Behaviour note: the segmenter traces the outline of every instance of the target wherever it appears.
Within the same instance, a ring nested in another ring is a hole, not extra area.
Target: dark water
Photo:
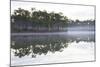
[[[31,36],[30,33],[22,33],[19,35],[16,34],[18,33],[15,33],[16,35],[13,34],[11,37],[11,63],[12,67],[14,65],[22,65],[39,64],[51,63],[60,62],[66,62],[83,61],[87,61],[94,60],[94,52],[95,36],[95,32],[93,31],[69,31],[65,32],[56,32],[48,33],[50,32],[46,33],[31,33]],[[85,56],[86,53],[89,56]],[[69,55],[74,55],[72,56]],[[73,52],[74,50],[74,54]],[[61,57],[60,55],[61,53]],[[58,59],[59,57],[59,61]],[[43,60],[45,61],[42,61]]]

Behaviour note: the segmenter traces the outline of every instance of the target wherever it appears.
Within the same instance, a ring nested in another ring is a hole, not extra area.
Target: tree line
[[[60,12],[58,13],[52,12],[48,12],[45,10],[36,10],[35,8],[31,8],[31,10],[27,10],[20,8],[19,8],[15,10],[14,11],[11,15],[11,30],[12,32],[17,31],[15,32],[29,31],[29,30],[32,31],[36,32],[37,30],[37,32],[40,31],[62,31],[60,30],[64,31],[63,28],[66,27],[71,24],[72,26],[73,23],[70,22],[78,22],[73,24],[75,25],[76,24],[81,22],[78,20],[74,21],[67,18],[69,17],[62,15],[64,14]]]

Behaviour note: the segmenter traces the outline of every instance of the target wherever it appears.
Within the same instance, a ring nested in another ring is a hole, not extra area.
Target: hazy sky
[[[22,2],[16,1],[12,1],[11,4],[11,12],[12,14],[14,10],[19,8],[28,9],[26,10],[31,10],[32,7],[37,9],[38,10],[45,10],[49,12],[53,12],[52,11],[59,13],[57,12],[62,12],[63,14],[64,15],[68,17],[69,19],[73,19],[73,20],[77,19],[81,20],[94,19],[94,7],[92,6],[87,6],[73,5],[69,5],[57,4],[43,3],[28,2]]]

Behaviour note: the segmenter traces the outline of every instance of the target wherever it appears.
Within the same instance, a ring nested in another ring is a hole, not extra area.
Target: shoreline
[[[27,35],[25,36],[32,35],[80,35],[91,34],[95,34],[95,31],[65,31],[67,32],[63,31],[65,32],[25,32],[15,33],[11,33],[11,36],[15,36],[19,35],[21,36],[24,35],[22,36]]]

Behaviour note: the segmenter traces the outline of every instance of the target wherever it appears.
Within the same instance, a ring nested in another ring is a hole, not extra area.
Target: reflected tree
[[[28,38],[24,39],[25,38],[21,39],[16,40],[18,39],[14,40],[16,41],[12,40],[11,47],[13,50],[14,55],[20,57],[20,58],[25,56],[28,55],[26,56],[31,55],[32,57],[36,57],[36,55],[40,55],[44,54],[45,55],[49,52],[50,52],[54,53],[58,51],[60,52],[64,51],[62,50],[68,46],[68,45],[67,41],[64,39],[51,38],[45,37],[47,38],[44,38],[40,39],[42,38],[37,38],[30,40]]]
[[[73,37],[74,36],[59,35],[33,35],[35,36],[31,35],[33,36],[12,36],[11,41],[12,41],[11,44],[11,48],[15,56],[17,56],[21,58],[22,57],[26,56],[27,54],[27,56],[30,55],[33,57],[36,57],[38,55],[42,55],[42,54],[46,55],[50,52],[53,53],[58,52],[62,52],[64,48],[67,48],[70,43],[74,42],[74,41],[78,43],[78,42],[83,41],[85,41],[90,42],[90,41],[94,42],[95,40],[94,41],[94,36],[93,35],[89,36],[91,35],[87,36],[83,36],[77,35]]]

